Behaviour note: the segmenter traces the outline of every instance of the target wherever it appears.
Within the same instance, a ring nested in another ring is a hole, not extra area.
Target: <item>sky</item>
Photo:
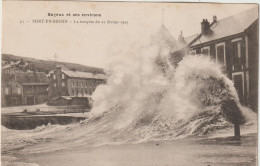
[[[211,23],[213,15],[216,15],[218,20],[241,12],[255,6],[252,4],[238,4],[182,3],[158,3],[136,2],[84,2],[80,1],[76,2],[68,1],[3,1],[2,4],[3,8],[2,15],[2,53],[11,54],[26,57],[32,57],[38,59],[70,62],[97,67],[106,67],[111,55],[111,48],[116,49],[125,43],[124,47],[131,47],[131,43],[141,43],[144,38],[148,38],[158,30],[163,22],[173,36],[177,39],[182,30],[184,38],[201,32],[200,22],[204,19],[208,19]],[[100,24],[74,23],[74,21],[109,21],[127,21],[129,24]],[[32,22],[40,19],[49,20],[68,20],[70,23],[34,23]],[[73,16],[66,16],[67,13],[74,14],[101,14],[101,17]],[[64,16],[48,16],[48,13],[57,14],[64,14]]]

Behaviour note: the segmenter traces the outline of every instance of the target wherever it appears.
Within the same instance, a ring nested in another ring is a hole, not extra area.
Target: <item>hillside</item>
[[[104,73],[104,70],[101,68],[87,66],[73,63],[64,62],[50,61],[46,60],[42,60],[26,57],[22,57],[9,54],[2,54],[2,60],[7,61],[12,61],[14,62],[22,59],[26,62],[33,63],[31,64],[35,65],[36,70],[41,71],[47,73],[51,70],[54,70],[57,66],[61,66],[62,68],[73,69],[77,70],[78,71],[88,72],[99,73]]]

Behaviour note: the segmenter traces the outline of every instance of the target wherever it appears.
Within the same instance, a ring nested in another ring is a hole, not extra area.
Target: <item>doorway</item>
[[[237,73],[233,73],[232,75],[232,79],[235,87],[238,94],[239,100],[241,104],[244,104],[244,76],[243,78],[244,74],[241,72]]]

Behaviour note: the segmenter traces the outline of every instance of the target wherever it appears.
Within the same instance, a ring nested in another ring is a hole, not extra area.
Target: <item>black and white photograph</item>
[[[46,0],[34,1],[2,0],[1,67],[1,166],[8,166],[256,166],[258,162],[258,129],[259,29],[259,5],[255,3],[155,2],[123,2],[73,1],[69,0],[59,1]]]

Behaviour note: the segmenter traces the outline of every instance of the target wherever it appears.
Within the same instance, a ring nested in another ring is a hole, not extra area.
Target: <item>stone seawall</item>
[[[50,124],[52,125],[56,124],[63,125],[74,123],[77,123],[81,121],[87,119],[84,117],[79,117],[67,116],[43,115],[2,115],[1,121],[2,125],[6,127],[6,128],[20,130],[27,130],[34,129],[38,126],[46,125]]]

